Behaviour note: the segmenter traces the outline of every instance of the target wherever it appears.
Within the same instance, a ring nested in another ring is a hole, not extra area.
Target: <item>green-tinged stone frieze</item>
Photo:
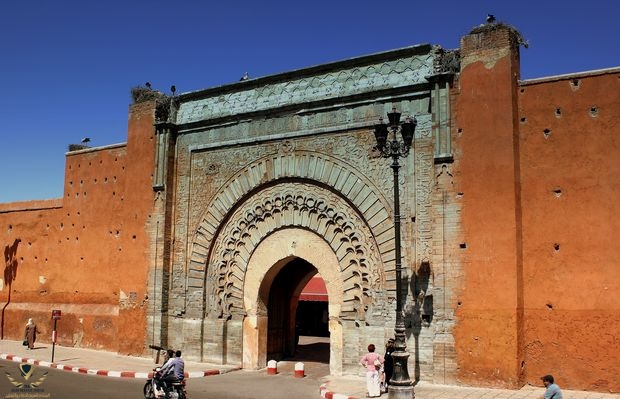
[[[308,74],[296,79],[285,76],[279,82],[276,77],[266,84],[257,86],[250,86],[246,90],[243,85],[238,85],[238,90],[228,90],[183,102],[178,111],[176,124],[184,124],[266,110],[297,104],[322,101],[332,98],[339,98],[422,84],[427,84],[426,77],[433,74],[435,52],[420,54],[412,48],[413,54],[360,66],[352,66],[343,61],[341,69]]]

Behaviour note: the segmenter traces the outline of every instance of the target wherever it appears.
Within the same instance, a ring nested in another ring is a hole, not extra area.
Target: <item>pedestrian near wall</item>
[[[540,378],[543,382],[543,383],[546,388],[545,392],[542,398],[545,399],[564,399],[560,388],[554,381],[554,377],[551,375],[546,375]]]
[[[387,342],[385,346],[384,365],[384,382],[382,391],[387,393],[389,384],[393,374],[393,361],[392,354],[394,351],[394,344],[395,340],[391,337]]]
[[[367,397],[378,397],[381,395],[380,382],[380,370],[384,362],[383,357],[375,352],[375,345],[371,343],[368,347],[368,353],[363,356],[360,361],[360,364],[366,368]]]
[[[32,318],[29,318],[27,323],[25,327],[24,339],[27,343],[27,349],[31,349],[30,350],[34,349],[34,345],[36,340],[37,328]]]

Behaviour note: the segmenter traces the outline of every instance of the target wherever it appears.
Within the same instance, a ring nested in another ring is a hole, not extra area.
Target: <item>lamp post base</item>
[[[415,397],[413,385],[408,373],[407,367],[409,355],[409,353],[405,351],[403,328],[396,327],[396,350],[392,354],[394,368],[392,378],[389,384],[388,397],[391,399],[412,399]]]
[[[414,399],[415,395],[414,390],[412,385],[408,386],[396,386],[390,385],[388,392],[388,399]]]

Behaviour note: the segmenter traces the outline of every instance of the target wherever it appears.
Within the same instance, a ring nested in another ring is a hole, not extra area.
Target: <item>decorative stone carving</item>
[[[287,227],[299,227],[308,229],[325,238],[336,254],[340,264],[344,290],[343,317],[364,321],[370,302],[383,290],[384,276],[371,232],[362,219],[350,209],[342,198],[329,191],[307,183],[283,183],[262,190],[248,200],[231,215],[215,241],[208,273],[208,316],[227,318],[244,312],[242,286],[246,267],[253,250],[263,238],[275,231]]]
[[[416,165],[415,164],[416,174],[415,190],[416,196],[416,210],[415,208],[417,230],[416,234],[418,238],[416,248],[416,259],[420,260],[431,259],[433,252],[432,248],[433,228],[432,196],[433,184],[434,179],[432,173],[433,158],[428,151],[419,151],[414,154]],[[416,268],[420,265],[415,265]]]
[[[294,221],[281,221],[282,211],[272,213],[275,202],[255,203],[260,196],[272,193],[268,188],[275,185],[280,190],[283,184],[299,183],[298,193],[313,195],[314,202],[327,204],[330,213],[345,212],[344,220],[354,220],[355,231],[363,231],[364,243],[373,250],[364,252],[365,259],[354,261],[379,268],[380,273],[371,267],[371,274],[359,271],[355,278],[343,276],[347,280],[379,281],[384,267],[393,267],[393,221],[391,214],[393,192],[391,170],[384,159],[369,159],[367,155],[374,139],[371,131],[357,131],[347,134],[316,136],[309,140],[296,139],[293,148],[284,142],[272,142],[259,146],[235,147],[194,153],[191,158],[192,176],[191,198],[194,205],[188,204],[193,213],[190,230],[194,231],[190,246],[186,296],[191,299],[188,303],[192,315],[207,314],[211,317],[229,317],[241,311],[235,284],[243,280],[242,272],[248,255],[262,236],[255,231],[272,230],[271,223],[279,222],[283,226],[307,226],[296,219],[309,223],[309,215],[315,216],[318,211],[307,211],[303,207],[288,216]],[[369,320],[368,304],[381,295],[394,298],[394,289],[392,280],[387,288],[362,285],[361,290],[347,297],[342,316],[353,319],[357,318]],[[340,216],[329,223],[330,229],[316,233],[322,236],[330,232],[332,239],[349,224],[341,225]],[[391,304],[384,300],[382,307],[369,311],[378,319]],[[219,241],[223,237],[232,237],[236,241],[225,244]],[[217,174],[211,174],[209,165],[217,165]],[[326,221],[335,216],[326,213],[320,219]],[[222,291],[216,293],[212,287],[223,286]],[[237,212],[243,208],[247,213],[242,217]],[[346,264],[343,269],[354,269]],[[270,218],[264,219],[264,214],[270,214]],[[246,235],[253,238],[248,243]]]
[[[179,109],[177,123],[189,123],[227,116],[259,111],[302,102],[321,101],[326,98],[349,96],[379,90],[391,89],[403,86],[425,83],[425,76],[433,74],[433,62],[435,55],[429,47],[421,46],[418,50],[412,49],[411,54],[385,61],[379,64],[351,67],[320,74],[265,85],[249,89],[245,86],[241,86],[235,91],[183,103]],[[420,55],[422,47],[430,52]]]

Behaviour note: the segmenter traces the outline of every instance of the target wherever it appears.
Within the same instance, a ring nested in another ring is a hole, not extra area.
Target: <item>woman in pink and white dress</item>
[[[373,343],[368,346],[368,353],[363,356],[360,361],[360,364],[366,368],[367,397],[378,397],[381,395],[380,384],[380,370],[384,362],[383,357],[379,354],[375,353],[375,347]]]

